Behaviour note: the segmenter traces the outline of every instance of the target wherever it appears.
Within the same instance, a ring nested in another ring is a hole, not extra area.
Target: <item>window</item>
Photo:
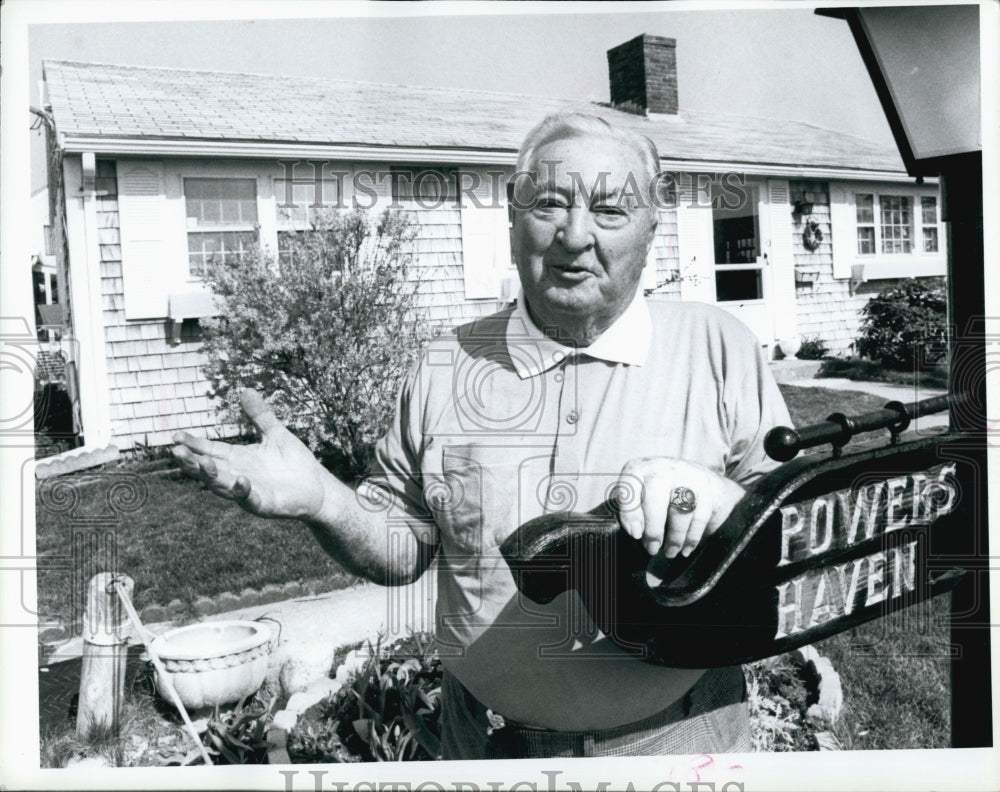
[[[856,199],[857,225],[857,235],[858,253],[862,255],[874,255],[875,249],[874,206],[872,194],[857,194]]]
[[[938,252],[938,229],[937,198],[932,196],[923,196],[921,199],[921,215],[923,235],[923,248],[924,252]]]
[[[297,234],[311,233],[324,212],[332,212],[346,207],[341,204],[341,182],[338,178],[323,179],[319,182],[300,181],[290,182],[284,179],[274,179],[274,187],[277,206],[277,247],[279,264],[290,263],[292,256],[292,241]]]
[[[922,196],[867,193],[855,193],[856,234],[857,252],[859,256],[873,256],[877,254],[901,255],[938,252],[938,217],[936,196]],[[915,212],[919,200],[920,213]],[[916,240],[920,240],[919,249]]]
[[[193,277],[205,277],[209,267],[217,263],[235,264],[242,260],[248,249],[257,239],[258,220],[256,194],[256,179],[184,178],[184,193],[188,233],[188,254],[189,274]]]
[[[758,300],[764,298],[761,272],[760,220],[758,213],[757,186],[750,185],[740,194],[723,191],[721,185],[713,184],[711,189],[713,230],[715,259],[715,280],[716,300],[720,302]]]
[[[910,201],[909,197],[903,196],[880,196],[881,214],[881,247],[883,253],[910,253],[912,241],[912,225]]]
[[[947,240],[939,214],[940,194],[936,184],[915,185],[902,182],[830,182],[830,204],[831,242],[833,257],[833,278],[850,279],[855,282],[902,277],[930,277],[947,274]]]
[[[43,233],[44,255],[49,256],[53,255],[54,248],[52,232],[52,226],[47,224],[43,228]]]

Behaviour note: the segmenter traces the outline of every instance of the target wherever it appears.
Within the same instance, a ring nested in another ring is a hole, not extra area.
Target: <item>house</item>
[[[31,200],[32,234],[32,252],[31,260],[33,291],[33,299],[36,315],[36,325],[39,329],[41,338],[52,340],[62,322],[62,313],[59,296],[57,268],[50,217],[49,194],[47,188],[40,188],[32,193]]]
[[[51,110],[50,159],[62,162],[50,175],[68,253],[59,260],[68,291],[69,319],[81,358],[77,363],[83,429],[88,446],[166,443],[178,427],[223,435],[233,427],[219,426],[201,369],[198,321],[215,310],[201,277],[213,254],[237,259],[253,237],[280,252],[285,234],[305,223],[309,204],[405,207],[420,217],[414,256],[430,321],[449,326],[494,312],[517,292],[510,255],[505,182],[514,170],[516,148],[530,127],[549,112],[576,110],[605,116],[654,140],[670,183],[643,283],[651,299],[701,300],[719,305],[746,321],[769,352],[798,338],[822,337],[833,352],[845,352],[857,333],[860,307],[893,279],[945,275],[946,255],[938,186],[908,179],[896,149],[803,123],[685,111],[679,107],[674,40],[645,34],[608,51],[612,102],[594,103],[475,91],[49,60],[44,63],[44,104]]]

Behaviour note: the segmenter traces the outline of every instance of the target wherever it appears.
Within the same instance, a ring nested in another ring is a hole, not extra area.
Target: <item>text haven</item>
[[[915,588],[916,574],[916,540],[898,547],[859,558],[852,561],[808,572],[778,586],[777,621],[776,640],[849,615],[858,607],[867,607],[902,596]]]
[[[858,488],[832,492],[810,501],[782,506],[780,566],[847,549],[856,544],[898,530],[925,527],[954,510],[957,501],[956,464],[948,463],[898,477],[877,481]],[[917,544],[916,540],[841,563],[814,568],[777,586],[777,639],[811,629],[852,614],[855,610],[900,598],[916,588]]]

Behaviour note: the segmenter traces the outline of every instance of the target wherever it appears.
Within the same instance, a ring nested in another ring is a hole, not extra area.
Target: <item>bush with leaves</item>
[[[202,735],[202,740],[215,764],[263,764],[267,762],[267,731],[272,719],[272,711],[277,699],[274,695],[270,699],[263,690],[248,696],[231,709],[221,713],[217,705]]]
[[[276,413],[332,471],[350,480],[366,473],[376,440],[383,434],[394,408],[396,389],[429,336],[416,305],[418,282],[411,277],[410,246],[416,227],[408,214],[388,211],[375,218],[361,208],[349,211],[324,210],[315,215],[311,230],[289,234],[280,256],[255,246],[237,263],[214,263],[206,277],[220,303],[221,317],[205,323],[204,350],[208,359],[204,371],[230,422],[239,420],[238,395],[243,388],[254,387],[266,396]]]
[[[803,360],[821,360],[827,355],[828,347],[825,341],[818,336],[810,339],[804,339],[796,353],[796,358]]]
[[[294,762],[420,761],[440,759],[440,699],[442,667],[432,635],[416,633],[385,648],[379,639],[374,647],[369,644],[367,652],[352,652],[346,662],[349,666],[354,659],[354,673],[346,678],[341,689],[323,702],[312,712],[306,713],[289,735],[288,751]]]
[[[751,738],[754,751],[780,752],[785,751],[813,751],[818,749],[815,732],[806,716],[808,705],[815,703],[818,682],[801,659],[794,653],[765,659],[745,666],[751,722]]]
[[[899,285],[885,290],[871,299],[862,309],[863,318],[860,336],[854,345],[860,355],[890,368],[911,370],[918,366],[935,363],[945,355],[947,338],[945,289],[940,282],[911,279]]]

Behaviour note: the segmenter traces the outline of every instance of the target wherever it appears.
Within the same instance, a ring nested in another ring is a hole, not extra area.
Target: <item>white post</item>
[[[116,734],[118,730],[123,699],[127,649],[127,638],[124,631],[126,615],[114,586],[116,580],[121,581],[130,597],[135,582],[127,576],[101,571],[89,581],[83,624],[83,659],[80,684],[76,733],[78,738],[85,739],[96,728]]]

